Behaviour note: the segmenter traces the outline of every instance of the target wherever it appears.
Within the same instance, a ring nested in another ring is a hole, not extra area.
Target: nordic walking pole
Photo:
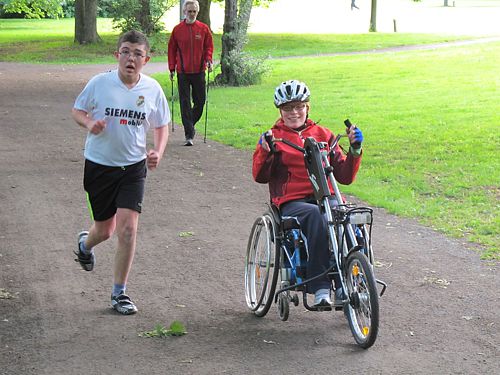
[[[174,131],[174,86],[173,77],[171,77],[171,115],[171,120],[172,124],[171,126],[172,134]]]
[[[206,92],[205,111],[205,119],[204,138],[204,143],[206,143],[207,127],[208,113],[209,95],[208,97],[209,91],[210,73],[210,69],[208,69],[207,72],[208,72],[206,88]]]

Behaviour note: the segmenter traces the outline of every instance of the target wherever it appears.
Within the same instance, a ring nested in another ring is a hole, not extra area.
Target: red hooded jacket
[[[177,71],[177,73],[200,73],[205,71],[207,61],[212,62],[213,46],[213,41],[211,32],[208,26],[201,22],[196,20],[193,24],[188,24],[185,20],[175,26],[171,34],[168,45],[168,63],[170,72]]]
[[[269,183],[269,188],[271,200],[278,207],[284,203],[289,201],[311,197],[314,193],[306,170],[303,153],[283,143],[277,142],[275,145],[277,152],[273,154],[269,153],[258,144],[253,155],[253,177],[257,183]],[[302,131],[297,131],[285,126],[281,117],[272,128],[273,137],[286,139],[303,147],[306,138],[312,137],[318,142],[327,142],[330,146],[333,142],[334,136],[329,129],[319,126],[309,119],[306,122],[306,126]],[[354,181],[361,162],[361,156],[355,156],[350,153],[344,155],[338,144],[335,149],[335,157],[330,162],[334,168],[334,176],[339,183],[347,185]]]

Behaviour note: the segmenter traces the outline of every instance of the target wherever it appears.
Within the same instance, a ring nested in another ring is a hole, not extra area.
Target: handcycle
[[[280,319],[285,321],[289,318],[290,302],[295,306],[299,305],[298,293],[302,293],[303,306],[310,311],[331,310],[331,307],[310,306],[307,299],[307,284],[312,280],[327,275],[332,281],[331,290],[335,289],[333,279],[337,274],[343,289],[342,305],[334,310],[343,310],[356,343],[363,348],[369,348],[374,344],[377,337],[379,325],[379,298],[386,292],[387,284],[374,277],[374,257],[371,238],[373,219],[373,210],[368,207],[361,207],[345,202],[334,176],[334,170],[329,161],[326,143],[317,142],[311,137],[306,139],[303,148],[285,139],[274,139],[267,135],[266,140],[270,147],[271,152],[275,152],[274,143],[281,142],[302,152],[317,204],[327,220],[329,246],[331,253],[331,264],[323,273],[316,275],[306,275],[306,246],[300,230],[300,224],[293,218],[283,218],[278,208],[273,204],[269,204],[268,210],[254,221],[248,242],[245,263],[245,295],[247,305],[258,318],[266,315],[274,301],[277,305]],[[332,152],[345,133],[337,135],[331,148]],[[346,119],[345,124],[349,128],[352,124]],[[380,294],[377,285],[381,285]]]

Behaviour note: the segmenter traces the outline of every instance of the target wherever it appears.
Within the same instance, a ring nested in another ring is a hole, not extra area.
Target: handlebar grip
[[[268,144],[270,148],[270,152],[273,153],[277,152],[276,151],[276,149],[274,143],[272,139],[272,135],[266,134],[265,137],[265,139]]]
[[[349,119],[346,119],[344,122],[344,123],[346,127],[346,133],[349,133],[349,130],[352,125],[352,124]],[[361,143],[359,142],[355,142],[350,145],[355,149],[359,149],[361,147]]]

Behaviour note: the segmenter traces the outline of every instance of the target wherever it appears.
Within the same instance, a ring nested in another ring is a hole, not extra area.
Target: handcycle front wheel
[[[283,321],[287,321],[289,316],[289,298],[286,292],[282,293],[278,296],[278,314],[281,320]]]
[[[344,311],[348,321],[352,333],[357,344],[363,348],[369,348],[374,344],[377,337],[379,325],[379,310],[378,295],[376,287],[376,282],[372,268],[365,255],[357,251],[350,253],[346,262],[346,276],[345,280],[349,297],[350,303],[344,306]]]
[[[248,243],[245,264],[245,296],[248,307],[253,311],[256,316],[261,317],[265,316],[269,310],[274,298],[279,270],[279,254],[276,236],[276,225],[273,216],[269,213],[267,213],[256,219],[253,225]]]

